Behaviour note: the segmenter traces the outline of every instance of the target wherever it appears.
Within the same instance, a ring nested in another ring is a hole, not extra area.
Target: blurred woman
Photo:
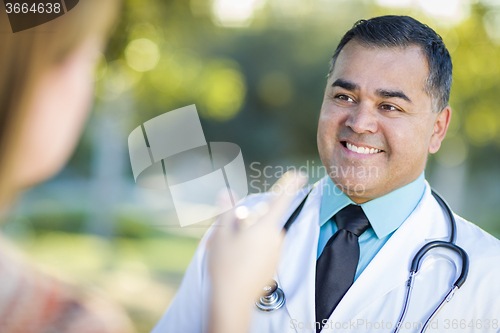
[[[106,35],[116,14],[116,4],[110,0],[85,0],[65,15],[45,24],[22,32],[12,33],[5,10],[0,10],[0,212],[5,213],[19,190],[27,188],[47,179],[59,171],[74,149],[88,114],[93,94],[93,70],[97,56],[103,47]],[[243,218],[234,215],[233,211],[223,216],[211,238],[209,266],[212,279],[212,307],[208,330],[214,333],[245,332],[248,324],[250,307],[266,282],[271,278],[277,262],[283,234],[275,222],[288,206],[295,191],[305,184],[305,177],[296,175],[288,175],[277,184],[290,190],[271,196],[267,213]],[[40,333],[96,333],[133,332],[132,326],[126,316],[110,302],[40,272],[34,268],[0,237],[0,333]],[[246,291],[228,305],[226,295],[228,288]],[[267,245],[255,249],[257,241]]]
[[[86,120],[93,94],[93,71],[96,59],[104,44],[105,38],[116,15],[117,5],[115,1],[84,0],[63,16],[40,26],[13,34],[6,12],[2,6],[0,14],[0,210],[4,215],[18,191],[34,185],[56,174],[67,160],[74,148]],[[1,237],[0,247],[0,333],[62,332],[90,333],[133,332],[131,323],[121,310],[104,298],[84,291],[40,272],[34,268]]]

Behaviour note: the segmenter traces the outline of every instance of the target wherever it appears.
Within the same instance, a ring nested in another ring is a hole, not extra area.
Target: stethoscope
[[[402,311],[394,330],[393,333],[399,332],[408,310],[415,276],[418,272],[422,260],[426,253],[433,249],[440,248],[445,248],[456,252],[462,258],[462,267],[460,275],[444,298],[431,314],[422,327],[421,333],[425,332],[427,328],[437,314],[446,303],[450,302],[455,293],[465,282],[468,274],[469,266],[469,259],[467,253],[460,247],[455,244],[456,238],[456,222],[450,207],[441,196],[431,189],[431,193],[448,216],[451,231],[449,241],[434,241],[426,243],[416,254],[412,260],[409,277],[407,281],[407,287],[404,301]],[[258,309],[265,312],[272,312],[277,310],[285,304],[285,297],[284,293],[278,286],[278,284],[273,279],[271,283],[263,288],[264,294],[255,303]],[[286,222],[283,228],[286,233],[289,229],[300,213],[309,195],[315,186],[313,186]]]

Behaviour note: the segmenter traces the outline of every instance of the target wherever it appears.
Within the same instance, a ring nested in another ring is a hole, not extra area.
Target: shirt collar
[[[368,219],[376,235],[379,239],[386,236],[398,228],[414,210],[423,195],[425,187],[425,179],[424,172],[416,179],[416,180],[381,197],[369,201],[360,205]],[[320,227],[328,221],[339,211],[350,204],[355,204],[351,199],[335,186],[331,179],[327,175],[327,179],[323,184],[319,223]]]

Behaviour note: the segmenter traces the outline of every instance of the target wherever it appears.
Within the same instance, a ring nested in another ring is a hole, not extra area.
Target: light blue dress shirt
[[[355,280],[359,276],[395,231],[406,219],[413,211],[423,196],[425,187],[425,182],[424,171],[420,176],[412,182],[381,197],[369,201],[360,205],[363,211],[369,220],[371,227],[361,235],[359,236],[360,256],[355,276]],[[352,200],[335,186],[329,177],[324,183],[320,209],[320,233],[318,242],[317,257],[318,259],[326,244],[331,237],[338,229],[332,218],[335,214],[345,207],[350,204],[355,204]]]

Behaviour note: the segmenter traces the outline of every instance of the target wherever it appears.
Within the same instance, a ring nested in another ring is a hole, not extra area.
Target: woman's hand
[[[284,235],[280,222],[286,210],[295,196],[297,191],[307,183],[307,176],[293,172],[288,172],[271,188],[272,196],[268,202],[262,202],[250,211],[244,205],[222,215],[209,242],[208,253],[208,261],[212,291],[211,299],[210,332],[217,333],[234,332],[246,332],[249,319],[250,308],[262,292],[263,287],[269,283],[272,278],[276,268],[280,253],[280,248]]]

